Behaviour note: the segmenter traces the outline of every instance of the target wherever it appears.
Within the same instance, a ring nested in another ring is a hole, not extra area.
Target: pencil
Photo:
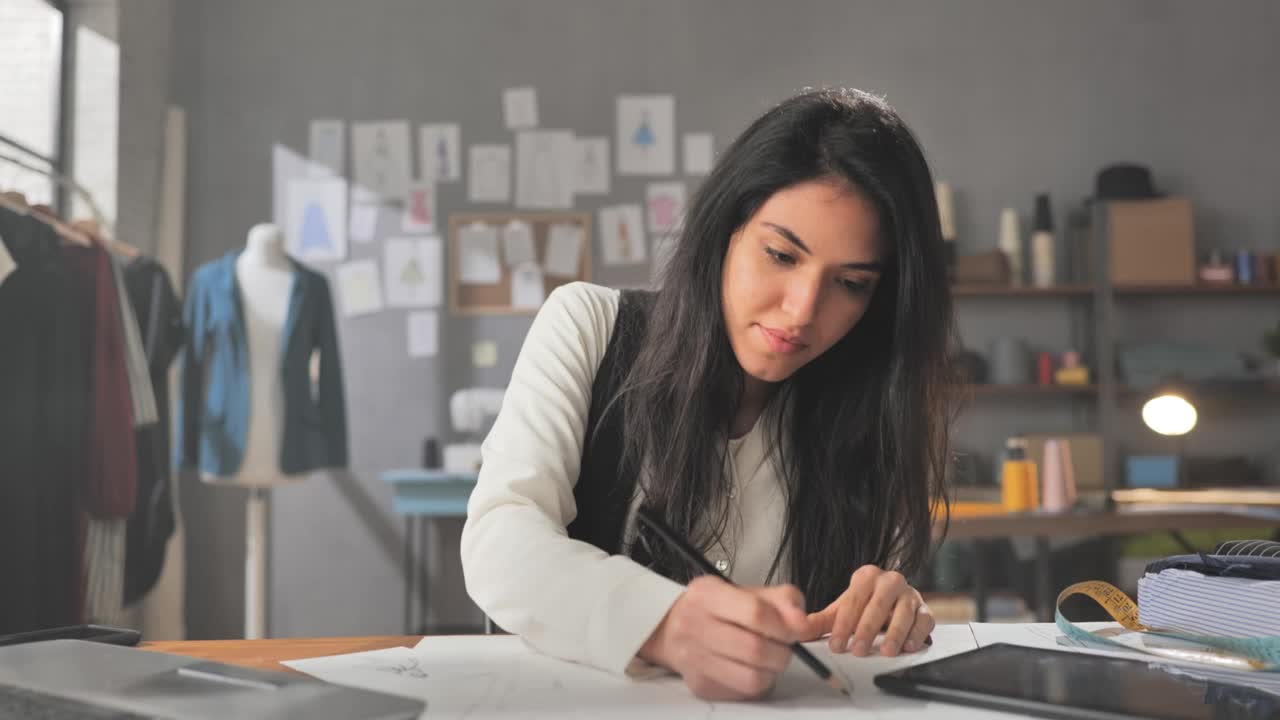
[[[699,568],[703,573],[713,575],[732,585],[732,581],[722,573],[686,541],[680,537],[654,513],[645,507],[640,507],[637,511],[638,517],[689,561]],[[812,670],[829,686],[847,696],[851,696],[851,688],[846,688],[840,679],[821,661],[799,642],[792,642],[790,647],[794,654]]]

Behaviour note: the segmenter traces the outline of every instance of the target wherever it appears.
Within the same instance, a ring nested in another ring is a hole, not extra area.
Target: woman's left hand
[[[924,647],[936,624],[920,593],[909,585],[901,573],[883,570],[873,565],[864,565],[853,573],[849,587],[829,606],[808,616],[809,627],[804,640],[814,640],[830,632],[829,645],[832,652],[841,653],[851,650],[856,657],[870,654],[876,635],[888,624],[880,649],[882,656],[895,657],[900,651],[913,652]]]

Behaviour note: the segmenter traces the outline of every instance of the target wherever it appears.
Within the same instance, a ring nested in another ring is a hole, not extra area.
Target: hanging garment
[[[161,265],[150,257],[140,256],[124,267],[124,280],[141,334],[159,420],[157,424],[136,429],[138,468],[136,504],[127,529],[124,598],[126,604],[134,603],[154,586],[162,570],[168,541],[174,531],[175,516],[170,467],[170,426],[168,369],[185,342],[181,305],[168,275]]]
[[[193,277],[183,313],[189,339],[183,355],[175,460],[179,468],[197,468],[208,476],[234,476],[241,466],[246,446],[250,404],[248,342],[235,265],[240,251],[234,251],[199,268]],[[348,451],[342,375],[331,296],[326,277],[292,260],[294,279],[286,317],[280,367],[284,401],[280,467],[283,474],[295,474],[323,468],[346,467]],[[312,354],[319,352],[318,386],[313,390],[310,369]]]
[[[89,407],[88,369],[84,339],[85,316],[59,252],[57,234],[38,220],[0,208],[0,238],[16,266],[0,286],[0,443],[0,634],[73,624],[80,621],[82,566],[78,523],[77,494],[83,484]]]

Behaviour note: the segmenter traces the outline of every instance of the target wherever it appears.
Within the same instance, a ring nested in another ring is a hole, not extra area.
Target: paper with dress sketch
[[[340,306],[344,317],[353,317],[383,310],[382,292],[377,262],[372,259],[363,259],[345,263],[337,267],[336,276]]]
[[[646,258],[646,241],[641,208],[637,205],[620,205],[602,208],[599,212],[599,226],[603,260],[606,265],[616,265],[642,263]]]
[[[609,142],[606,137],[583,137],[574,139],[574,190],[580,194],[608,194],[610,190],[610,165]]]
[[[617,97],[617,119],[618,173],[625,175],[674,175],[675,140],[674,99],[672,95],[625,95]]]
[[[569,223],[556,223],[551,226],[548,232],[547,250],[543,265],[545,272],[549,275],[574,278],[579,276],[584,240],[584,230],[580,225]]]
[[[433,357],[438,354],[439,318],[437,311],[420,311],[407,313],[407,330],[408,354],[410,358]]]
[[[272,221],[282,229],[288,229],[289,186],[293,181],[327,177],[328,170],[315,164],[307,157],[283,145],[276,144],[272,145]]]
[[[393,238],[386,241],[384,248],[387,304],[392,307],[425,307],[438,306],[442,303],[443,291],[443,260],[441,239],[434,237],[419,238]]]
[[[307,261],[330,261],[346,259],[347,253],[347,182],[340,178],[314,178],[302,180],[294,180],[289,183],[285,227],[286,249],[297,258]]]
[[[513,220],[503,227],[502,234],[503,257],[507,267],[512,268],[529,263],[536,262],[536,253],[532,226],[527,222],[520,220]]]
[[[646,189],[646,206],[649,231],[655,234],[669,234],[675,230],[683,218],[685,207],[685,183],[678,181],[672,182],[650,183]]]
[[[403,232],[434,232],[436,224],[436,201],[435,184],[429,181],[412,183],[408,186],[406,200],[403,212],[401,228]]]
[[[409,123],[405,121],[387,121],[353,124],[353,181],[359,193],[370,194],[399,203],[404,201],[411,178],[411,160],[409,138]]]
[[[502,272],[499,261],[498,230],[496,226],[480,223],[473,223],[458,229],[458,252],[459,284],[494,284],[500,281]]]
[[[575,154],[574,136],[571,132],[552,130],[530,130],[516,133],[516,205],[521,208],[542,209],[570,209],[573,204],[575,180],[574,176]]]
[[[322,175],[326,174],[338,177],[345,176],[345,124],[342,120],[324,119],[311,120],[309,131],[309,156],[313,164],[312,171]]]
[[[542,267],[536,263],[525,263],[511,270],[511,304],[513,308],[528,309],[535,309],[541,306],[546,298]]]
[[[689,175],[707,175],[713,167],[713,136],[708,133],[688,133],[683,136],[683,142],[684,174]]]
[[[508,130],[535,128],[538,126],[538,112],[536,90],[532,87],[519,87],[503,90],[503,106],[505,125]]]
[[[350,239],[355,242],[365,243],[370,242],[375,238],[379,209],[377,205],[353,203],[350,208],[349,229]]]
[[[850,699],[825,686],[801,661],[792,661],[768,699],[755,703],[714,703],[697,699],[676,675],[640,680],[549,657],[531,649],[517,636],[429,636],[412,649],[398,648],[283,662],[286,666],[328,682],[419,699],[429,704],[424,717],[449,719],[476,718],[597,718],[604,714],[620,718],[706,719],[716,717],[845,720],[860,711],[909,719],[934,710],[962,720],[990,717],[989,711],[899,698],[881,693],[873,684],[873,675],[975,648],[967,626],[941,626],[934,631],[934,646],[924,651],[892,658],[833,658],[823,642],[811,643],[808,648],[855,687]]]
[[[468,197],[471,202],[506,203],[510,201],[511,172],[511,148],[506,145],[474,145],[469,148],[468,187]]]
[[[456,124],[422,124],[419,129],[419,145],[420,171],[422,179],[436,182],[449,182],[458,180],[461,176],[460,126]]]

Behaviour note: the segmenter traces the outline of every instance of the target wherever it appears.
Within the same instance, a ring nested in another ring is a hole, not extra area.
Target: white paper
[[[411,179],[411,161],[409,141],[409,123],[405,121],[370,122],[353,124],[353,150],[354,182],[360,193],[370,193],[385,199],[403,202]]]
[[[606,265],[634,264],[643,262],[646,258],[646,242],[641,209],[639,205],[621,205],[602,208],[599,212],[599,226],[603,260]]]
[[[421,307],[440,306],[443,294],[443,260],[441,239],[434,237],[420,238],[389,238],[384,245],[384,253],[387,299],[387,305],[394,307]]]
[[[498,253],[498,228],[492,225],[476,223],[462,227],[458,230],[459,274],[459,282],[463,284],[494,284],[500,281],[501,275]]]
[[[272,189],[272,221],[282,229],[287,231],[288,222],[289,186],[293,181],[327,177],[328,169],[317,166],[306,157],[283,145],[274,144],[272,148],[272,168],[273,172]]]
[[[529,263],[536,262],[536,253],[532,226],[522,220],[513,220],[503,227],[502,233],[503,253],[505,262],[508,268],[512,268]]]
[[[503,104],[506,129],[512,130],[534,128],[538,126],[538,113],[536,91],[534,87],[520,87],[503,90]]]
[[[669,95],[624,95],[617,98],[617,118],[618,172],[625,175],[669,175],[674,173],[675,137],[674,110],[674,97]]]
[[[470,201],[476,203],[484,202],[505,203],[510,202],[511,170],[511,148],[506,145],[474,145],[469,148],[468,195]]]
[[[511,303],[513,307],[524,309],[535,309],[541,306],[545,298],[545,294],[542,267],[535,263],[526,263],[512,270],[511,277]]]
[[[569,131],[537,130],[518,132],[516,139],[516,205],[521,208],[542,209],[568,209],[572,207],[575,181],[574,176],[574,137]]]
[[[374,239],[376,232],[379,207],[375,205],[353,204],[350,210],[350,225],[349,232],[351,240],[362,243],[370,242]]]
[[[604,137],[581,137],[574,140],[574,172],[575,178],[574,187],[576,192],[582,194],[608,194],[610,190],[610,167],[609,140]]]
[[[285,229],[286,247],[297,258],[308,261],[329,261],[346,259],[347,253],[347,182],[339,178],[315,178],[304,180],[293,180],[288,185],[288,194]]]
[[[473,344],[472,349],[472,362],[474,367],[481,368],[494,367],[497,362],[497,344],[492,341],[480,341]]]
[[[439,318],[437,311],[420,311],[407,313],[407,329],[408,355],[413,358],[426,357],[435,357],[438,353]]]
[[[667,234],[673,232],[678,226],[683,217],[685,209],[685,186],[683,182],[675,181],[671,182],[651,183],[646,187],[646,200],[647,220],[650,232],[657,234]]]
[[[434,182],[412,182],[408,187],[406,200],[402,218],[402,232],[434,232],[436,225],[436,199]]]
[[[707,175],[713,167],[713,136],[708,133],[690,133],[683,136],[684,171],[686,175]]]
[[[429,717],[450,720],[466,718],[583,718],[600,716],[604,707],[611,718],[633,719],[660,717],[666,720],[701,720],[722,717],[846,720],[851,717],[942,717],[966,720],[991,717],[991,711],[897,697],[883,693],[873,684],[875,675],[975,649],[967,625],[941,625],[933,631],[934,644],[925,650],[892,658],[832,656],[823,640],[806,646],[854,689],[850,699],[825,686],[800,660],[792,661],[767,700],[759,703],[712,703],[695,698],[678,676],[667,675],[641,680],[555,659],[531,649],[518,636],[428,636],[413,649],[397,648],[283,662],[288,667],[329,682],[419,699],[429,704]]]
[[[375,260],[365,259],[345,263],[337,267],[336,276],[341,309],[345,317],[352,317],[383,310],[382,294],[378,266]]]
[[[562,277],[577,277],[580,270],[584,236],[583,228],[576,224],[558,223],[549,227],[546,257],[543,264],[546,274]]]
[[[328,174],[339,177],[345,175],[345,124],[342,120],[326,119],[318,119],[310,122],[309,157],[314,164],[312,171],[317,174]]]
[[[425,180],[437,182],[457,181],[461,176],[460,127],[456,124],[423,124],[419,130],[419,149],[421,177]]]

